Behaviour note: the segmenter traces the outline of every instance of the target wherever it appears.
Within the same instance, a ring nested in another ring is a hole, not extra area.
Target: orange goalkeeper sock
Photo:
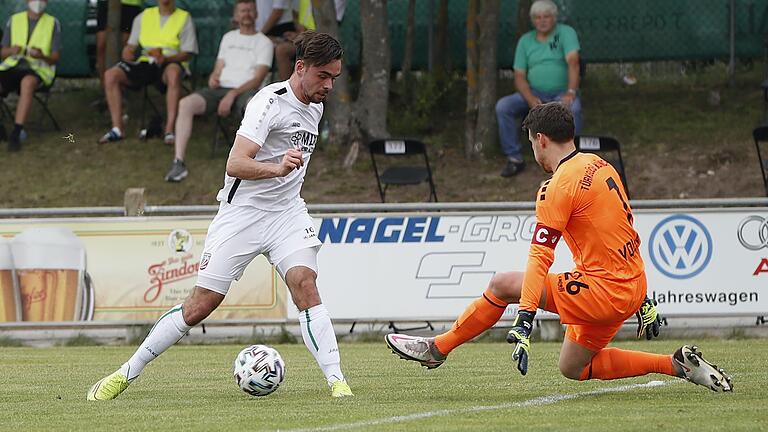
[[[435,345],[440,352],[446,355],[458,346],[474,338],[493,326],[501,317],[508,303],[498,298],[491,293],[490,289],[487,289],[482,296],[469,305],[457,320],[449,331],[436,337],[435,340]]]
[[[580,380],[596,379],[607,380],[640,376],[652,373],[659,373],[672,376],[676,376],[673,366],[671,355],[664,355],[635,351],[631,351],[614,348],[604,348],[595,355],[590,363],[581,374]]]

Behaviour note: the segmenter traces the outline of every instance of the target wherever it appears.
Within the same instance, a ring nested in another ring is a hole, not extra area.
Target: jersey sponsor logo
[[[562,234],[561,232],[553,228],[547,226],[537,222],[534,232],[533,238],[531,239],[531,243],[548,247],[554,249],[556,246]]]
[[[737,236],[740,243],[744,248],[753,251],[757,251],[764,248],[768,248],[768,218],[755,215],[751,215],[740,222],[737,231]]]
[[[315,148],[318,136],[307,131],[302,131],[293,132],[290,138],[291,144],[294,148],[299,150],[305,153],[312,153]]]
[[[707,229],[699,220],[687,215],[678,214],[666,218],[657,224],[651,234],[649,242],[649,254],[656,269],[666,276],[675,279],[687,279],[695,276],[705,269],[711,259],[713,246],[711,237]]]

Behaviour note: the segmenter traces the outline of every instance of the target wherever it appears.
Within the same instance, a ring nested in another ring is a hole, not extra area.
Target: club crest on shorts
[[[209,262],[211,255],[210,253],[204,253],[201,258],[200,267],[199,265],[199,270],[204,270],[207,266]]]

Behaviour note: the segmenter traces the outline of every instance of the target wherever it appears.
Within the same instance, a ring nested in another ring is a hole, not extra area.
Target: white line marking
[[[349,423],[345,423],[316,428],[296,429],[288,430],[284,432],[324,432],[360,428],[408,421],[440,416],[481,412],[486,411],[499,410],[522,407],[534,407],[552,404],[562,401],[603,394],[625,392],[636,389],[658,387],[674,383],[680,381],[651,381],[644,384],[634,384],[615,387],[606,387],[574,394],[559,394],[544,396],[517,402],[486,406],[479,406],[455,409],[447,409],[417,413]]]

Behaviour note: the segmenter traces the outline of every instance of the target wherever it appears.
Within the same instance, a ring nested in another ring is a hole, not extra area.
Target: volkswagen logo
[[[693,277],[702,271],[710,261],[712,253],[712,242],[710,234],[702,223],[693,217],[686,215],[674,215],[664,219],[656,225],[650,236],[649,249],[651,259],[655,267],[663,274],[674,279],[685,279]]]
[[[739,224],[737,233],[738,239],[742,246],[749,250],[756,251],[764,248],[768,248],[768,219],[760,216],[753,215],[746,218]]]

